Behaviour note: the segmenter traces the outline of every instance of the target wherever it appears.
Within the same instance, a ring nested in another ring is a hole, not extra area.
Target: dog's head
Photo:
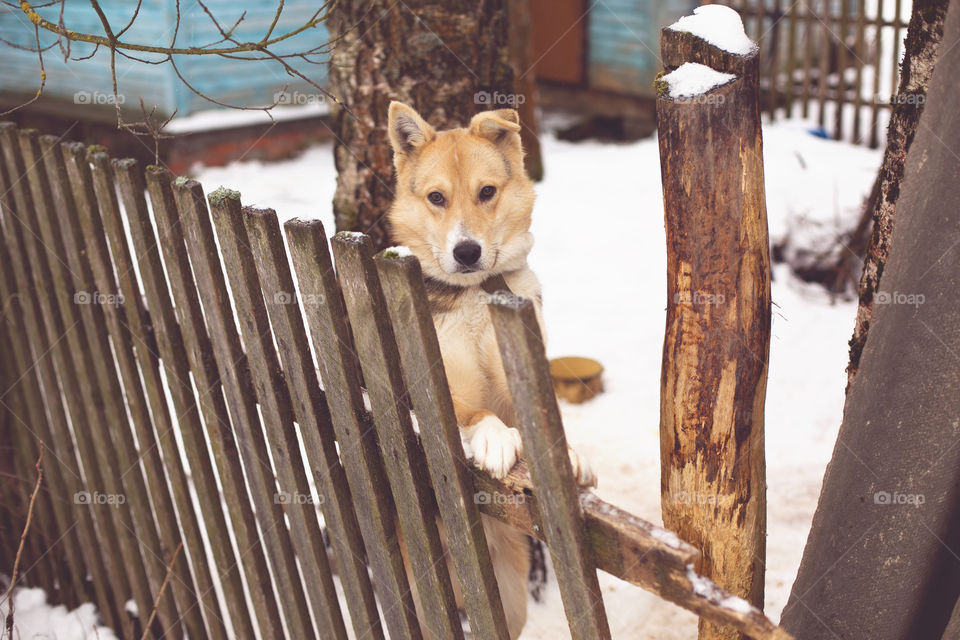
[[[425,275],[453,285],[468,286],[477,284],[492,275],[513,270],[523,265],[532,246],[532,236],[529,231],[534,197],[533,185],[524,169],[518,113],[510,109],[481,112],[474,116],[467,127],[437,132],[412,107],[393,101],[389,109],[389,130],[397,176],[396,195],[389,217],[395,242],[406,246],[418,257]]]

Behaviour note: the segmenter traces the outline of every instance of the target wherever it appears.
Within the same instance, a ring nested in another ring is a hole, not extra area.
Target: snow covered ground
[[[653,522],[660,523],[658,431],[660,363],[666,298],[663,211],[656,137],[625,145],[561,142],[548,134],[542,139],[547,179],[539,185],[533,228],[537,241],[529,261],[542,280],[550,356],[584,355],[604,364],[606,392],[586,404],[561,406],[569,441],[590,458],[599,476],[599,496]],[[799,562],[822,479],[840,421],[845,381],[846,344],[853,327],[855,304],[833,300],[818,288],[796,280],[783,265],[775,267],[773,287],[774,316],[766,415],[769,525],[766,610],[776,621],[784,605]],[[811,136],[812,122],[789,121],[764,127],[767,202],[772,240],[814,221],[854,220],[879,166],[881,152]],[[194,172],[208,193],[221,185],[241,190],[244,204],[274,207],[282,219],[294,217],[321,218],[330,233],[333,227],[330,205],[336,181],[330,145],[310,149],[294,160],[274,163],[246,162],[219,168],[199,168]],[[696,616],[609,576],[600,577],[614,638],[670,640],[696,639]],[[555,640],[569,637],[556,584],[552,579],[542,604],[531,603],[524,640]],[[25,639],[38,631],[18,616]],[[84,638],[58,629],[56,638]]]

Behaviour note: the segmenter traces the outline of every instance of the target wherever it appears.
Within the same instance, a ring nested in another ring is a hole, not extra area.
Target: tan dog
[[[437,132],[414,110],[403,103],[392,102],[389,109],[389,132],[397,175],[396,196],[388,217],[395,243],[408,247],[421,263],[457,420],[475,464],[499,479],[507,475],[523,451],[515,417],[498,346],[486,304],[488,297],[480,285],[487,279],[500,273],[513,293],[534,300],[539,323],[543,332],[540,283],[525,261],[534,241],[529,230],[535,196],[532,183],[524,169],[518,113],[510,108],[477,113],[466,128]],[[483,522],[511,637],[517,639],[526,621],[526,585],[529,568],[529,544],[525,534],[484,515]],[[596,485],[595,477],[586,461],[571,450],[570,456],[575,476],[584,485]]]

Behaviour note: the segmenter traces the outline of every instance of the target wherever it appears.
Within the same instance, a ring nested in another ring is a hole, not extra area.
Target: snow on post
[[[745,36],[739,16],[727,7],[709,4],[661,31],[661,49],[666,73],[656,81],[658,127],[667,241],[668,298],[661,384],[661,487],[664,524],[703,552],[696,569],[732,595],[763,608],[766,517],[764,439],[764,410],[770,331],[770,277],[760,124],[757,47]],[[731,640],[744,637],[734,630],[701,619],[699,640]]]

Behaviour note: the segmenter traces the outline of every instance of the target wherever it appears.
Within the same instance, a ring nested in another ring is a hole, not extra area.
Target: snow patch
[[[261,108],[243,109],[220,108],[200,111],[188,116],[173,118],[164,129],[165,133],[181,134],[258,125],[269,125],[275,122],[320,117],[329,113],[329,107],[325,104],[312,103],[298,106],[276,106],[269,114]]]
[[[674,31],[690,33],[703,39],[722,50],[739,55],[747,55],[755,51],[757,46],[745,33],[741,17],[736,11],[724,5],[716,4],[711,4],[698,7],[694,9],[693,15],[684,16],[667,28]]]
[[[408,257],[413,255],[413,254],[409,247],[404,246],[400,245],[391,247],[385,250],[384,255],[390,258],[403,258]]]
[[[97,608],[91,603],[86,603],[71,611],[62,605],[52,606],[47,602],[47,593],[41,588],[17,588],[14,593],[14,638],[55,638],[59,640],[116,640],[117,636],[108,628],[99,625]],[[8,612],[8,605],[5,598],[0,603],[0,620],[5,620]]]
[[[663,76],[662,80],[668,84],[670,97],[675,99],[686,98],[703,94],[715,88],[724,85],[736,78],[735,74],[723,73],[698,63],[686,62],[675,70]]]
[[[747,601],[739,597],[729,594],[714,583],[706,578],[697,574],[692,565],[687,565],[686,575],[692,584],[696,595],[708,600],[714,604],[726,609],[747,615],[755,611],[754,607]]]

